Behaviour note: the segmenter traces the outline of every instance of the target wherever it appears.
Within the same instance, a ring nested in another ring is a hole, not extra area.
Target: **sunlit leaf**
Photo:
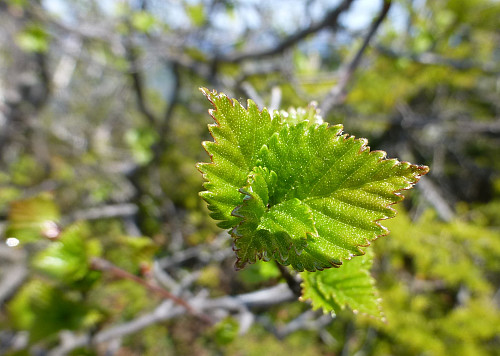
[[[389,232],[378,222],[396,215],[390,206],[402,200],[398,192],[412,187],[429,168],[387,158],[384,151],[370,151],[366,140],[343,134],[341,125],[331,126],[323,121],[314,110],[292,110],[288,112],[274,113],[272,118],[265,109],[261,113],[252,101],[248,101],[248,111],[235,100],[231,101],[224,95],[202,90],[216,108],[210,112],[217,122],[209,128],[216,142],[203,142],[213,162],[198,165],[207,181],[202,196],[209,204],[213,219],[222,220],[219,226],[231,229],[238,259],[235,267],[241,268],[260,259],[267,260],[274,259],[299,271],[314,271],[341,265],[342,261],[363,253],[359,246],[368,246],[371,241]]]
[[[373,256],[369,248],[365,255],[346,262],[339,268],[325,270],[320,273],[304,272],[300,273],[303,280],[303,293],[301,300],[311,300],[313,309],[317,309],[322,308],[324,312],[338,312],[347,306],[356,313],[362,313],[383,319],[380,305],[374,281],[370,274]]]
[[[234,209],[243,202],[244,195],[238,190],[246,185],[248,175],[257,163],[257,155],[264,144],[281,125],[279,116],[272,117],[266,109],[259,111],[254,102],[248,100],[248,110],[244,109],[236,99],[231,100],[223,94],[217,94],[206,89],[202,89],[203,92],[212,103],[215,109],[209,112],[217,123],[209,126],[209,130],[215,142],[203,141],[203,146],[212,158],[212,163],[198,163],[198,169],[203,173],[206,180],[204,187],[208,190],[200,194],[209,204],[209,208],[212,212],[211,216],[216,220],[221,220],[218,225],[223,228],[233,228],[241,219],[231,214]]]

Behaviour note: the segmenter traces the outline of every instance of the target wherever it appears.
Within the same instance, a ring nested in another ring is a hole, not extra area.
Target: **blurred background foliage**
[[[500,3],[496,0],[299,1],[187,0],[74,1],[58,0],[0,0],[0,345],[0,355],[40,355],[266,355],[495,355],[500,347]],[[333,317],[313,311],[291,294],[287,301],[267,300],[230,307],[228,303],[203,310],[219,322],[212,327],[180,308],[160,314],[168,301],[129,278],[113,272],[115,268],[167,289],[195,306],[229,296],[268,291],[285,280],[275,264],[257,263],[236,274],[229,236],[215,226],[198,194],[203,181],[194,164],[208,159],[199,142],[208,139],[209,105],[197,89],[202,86],[217,89],[244,102],[247,97],[272,109],[305,106],[316,100],[327,122],[343,124],[347,133],[368,138],[372,148],[386,150],[389,156],[431,166],[431,172],[409,193],[396,218],[383,223],[393,232],[374,243],[375,259],[372,273],[380,292],[386,323],[344,310]],[[381,19],[372,38],[369,31],[375,18]],[[103,259],[113,264],[111,270],[95,263]]]

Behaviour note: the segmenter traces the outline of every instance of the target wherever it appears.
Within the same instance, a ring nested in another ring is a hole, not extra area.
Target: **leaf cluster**
[[[371,241],[389,232],[378,222],[395,216],[391,205],[403,200],[399,192],[412,187],[429,168],[387,158],[384,151],[370,151],[366,140],[343,134],[341,125],[332,126],[324,122],[314,107],[270,113],[267,109],[259,110],[251,99],[246,110],[238,101],[205,89],[200,89],[215,107],[210,112],[216,123],[209,126],[209,130],[215,141],[202,143],[211,158],[211,162],[197,165],[206,180],[205,191],[201,193],[219,226],[230,230],[237,258],[236,267],[240,269],[259,260],[273,260],[299,271],[318,271],[342,265],[343,261],[365,254],[360,247],[369,245]],[[306,297],[313,295],[310,286],[322,284],[309,274],[305,274]],[[367,266],[354,264],[358,267],[341,269],[345,277],[357,279],[351,272],[362,269],[367,270]],[[361,276],[358,284],[373,287],[373,283]],[[337,278],[339,272],[329,272],[325,280]],[[331,302],[320,304],[327,310],[336,309]],[[339,305],[347,305],[347,299],[337,296]]]

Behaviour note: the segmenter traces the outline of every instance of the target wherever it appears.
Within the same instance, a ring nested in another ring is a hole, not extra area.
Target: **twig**
[[[276,263],[276,264],[282,276],[285,280],[291,291],[299,298],[302,294],[302,290],[299,279],[292,275],[286,267],[277,262]]]
[[[174,109],[177,104],[179,100],[179,93],[181,88],[180,69],[180,64],[175,61],[171,61],[171,68],[173,76],[172,88],[171,89],[171,94],[167,102],[167,106],[165,110],[164,118],[160,128],[160,139],[164,138],[166,139],[170,121],[174,111]]]
[[[217,61],[224,62],[230,62],[235,63],[250,59],[260,59],[281,53],[287,49],[293,46],[310,35],[318,32],[323,29],[328,28],[335,29],[338,25],[338,18],[344,11],[348,10],[353,0],[344,0],[334,9],[329,12],[321,22],[310,26],[291,35],[286,38],[276,46],[272,48],[259,51],[251,51],[242,53],[238,53],[224,57],[216,58]]]
[[[108,205],[95,207],[84,210],[79,210],[72,213],[64,219],[70,222],[80,220],[91,220],[111,218],[122,217],[128,217],[137,214],[138,210],[137,206],[134,204],[117,204],[115,205]]]
[[[247,81],[243,81],[240,85],[246,96],[255,102],[257,106],[261,109],[263,109],[264,105],[264,101],[257,91],[251,83]]]
[[[341,72],[339,81],[331,90],[324,99],[320,106],[320,111],[324,118],[326,117],[332,108],[342,103],[345,99],[347,85],[356,69],[359,65],[362,57],[371,40],[379,27],[387,15],[392,3],[392,0],[383,0],[383,6],[378,16],[371,26],[367,34],[364,39],[363,43],[353,58]]]
[[[24,250],[7,247],[0,245],[0,267],[2,271],[0,274],[0,307],[11,296],[14,294],[28,276],[28,270],[26,260],[26,254]],[[3,266],[8,264],[8,267]]]
[[[280,107],[282,96],[282,92],[280,87],[278,86],[273,86],[271,92],[271,97],[269,107],[269,111],[271,114],[274,110],[278,110]]]
[[[221,232],[216,238],[216,239],[209,244],[196,246],[175,252],[174,255],[161,258],[157,260],[160,267],[164,269],[183,263],[183,262],[192,258],[197,258],[200,262],[219,261],[223,260],[234,253],[231,247],[224,248],[229,236],[228,236],[227,232]]]
[[[127,38],[127,42],[125,46],[126,52],[126,57],[129,63],[130,69],[129,71],[132,82],[133,87],[136,98],[136,102],[140,113],[146,118],[150,125],[155,126],[155,118],[154,116],[147,106],[144,98],[143,81],[142,75],[139,68],[136,50],[130,42],[131,40]]]
[[[454,212],[445,199],[439,190],[439,188],[427,177],[422,177],[417,187],[423,194],[426,200],[435,208],[437,213],[442,220],[448,222],[452,220],[455,216]]]
[[[174,307],[173,300],[169,299],[159,305],[156,309],[133,320],[101,331],[92,336],[88,334],[79,336],[66,333],[60,345],[48,352],[48,356],[62,356],[77,348],[82,346],[101,343],[137,332],[151,325],[171,319],[181,315],[187,310],[182,307]],[[227,296],[214,299],[204,299],[194,298],[190,300],[191,304],[196,303],[199,310],[212,311],[215,309],[221,309],[238,311],[244,308],[249,308],[256,307],[263,308],[284,303],[296,299],[286,284],[280,284],[276,286],[249,293],[233,296]]]
[[[487,74],[500,74],[500,69],[498,66],[498,62],[492,62],[482,63],[469,58],[459,59],[448,58],[435,53],[428,52],[422,53],[399,52],[393,49],[380,45],[375,45],[374,48],[381,54],[391,58],[404,58],[420,64],[426,65],[443,66],[455,69],[456,70],[479,70]]]
[[[151,291],[156,293],[162,297],[171,300],[175,303],[185,308],[189,313],[198,317],[204,321],[209,324],[213,323],[211,319],[207,315],[198,313],[192,306],[182,299],[176,296],[164,289],[149,283],[143,279],[128,272],[112,264],[111,262],[101,258],[92,258],[91,265],[93,269],[111,273],[114,276],[119,278],[131,280],[145,287]]]
[[[276,332],[276,336],[281,339],[296,331],[301,330],[320,330],[332,322],[333,318],[331,314],[320,314],[318,317],[318,313],[311,310],[307,310],[296,318],[291,321],[282,327],[277,328]]]

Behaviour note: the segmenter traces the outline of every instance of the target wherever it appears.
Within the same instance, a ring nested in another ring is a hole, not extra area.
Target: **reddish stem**
[[[91,268],[95,270],[111,273],[114,277],[131,280],[158,294],[163,298],[172,300],[175,303],[183,307],[191,314],[198,317],[209,324],[213,324],[213,322],[209,316],[205,314],[197,312],[193,307],[184,300],[174,295],[168,291],[152,284],[143,279],[124,270],[118,267],[109,261],[95,256],[91,261]]]

